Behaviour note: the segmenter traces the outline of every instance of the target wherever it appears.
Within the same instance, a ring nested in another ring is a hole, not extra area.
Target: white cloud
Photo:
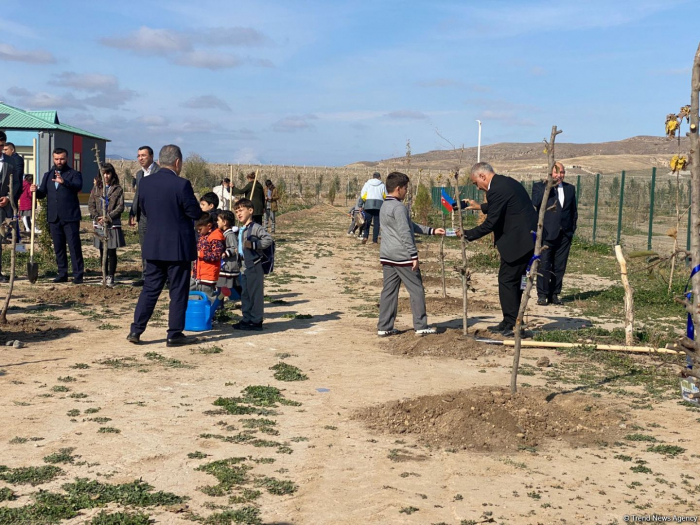
[[[273,124],[272,129],[277,132],[282,132],[291,133],[302,130],[311,130],[315,129],[315,125],[311,121],[319,119],[316,115],[308,114],[304,115],[289,116],[282,119]]]
[[[190,37],[193,41],[200,42],[211,46],[232,47],[256,47],[265,46],[271,44],[271,39],[256,29],[243,27],[215,27],[203,29],[198,32],[190,33]]]
[[[188,99],[181,106],[192,109],[217,109],[230,112],[231,108],[225,101],[218,97],[213,95],[203,95]]]
[[[25,50],[21,50],[9,44],[0,44],[0,60],[19,62],[34,64],[51,64],[57,62],[56,58],[49,52],[44,50],[33,50],[29,51]],[[4,25],[11,23],[6,20]]]
[[[243,147],[236,151],[234,154],[233,162],[243,164],[260,164],[260,161],[258,157],[258,153],[254,149],[250,147]]]
[[[173,30],[151,28],[146,26],[142,26],[137,30],[129,34],[106,38],[102,38],[100,41],[104,46],[128,50],[138,54],[149,55],[158,55],[163,56],[175,53],[188,51],[192,49],[192,44],[189,38],[182,33]]]
[[[405,119],[420,120],[424,120],[430,118],[424,113],[419,111],[407,110],[398,110],[387,113],[385,116],[392,119]]]
[[[191,51],[177,56],[173,61],[175,64],[192,67],[216,70],[239,67],[243,62],[238,56],[231,54],[216,54],[205,51]]]
[[[28,110],[52,109],[71,108],[85,108],[84,102],[75,98],[73,94],[60,95],[44,92],[31,92],[24,88],[13,86],[7,90],[7,94],[11,96],[18,101],[17,105]]]
[[[75,90],[88,92],[94,94],[83,99],[81,101],[87,105],[105,108],[118,108],[138,95],[135,91],[128,89],[120,89],[117,77],[113,75],[107,75],[95,73],[86,73],[80,74],[73,72],[66,72],[55,75],[50,84]]]

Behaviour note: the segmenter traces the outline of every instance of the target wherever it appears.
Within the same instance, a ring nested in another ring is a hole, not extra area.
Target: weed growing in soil
[[[262,523],[260,516],[259,518],[260,511],[257,507],[250,506],[235,510],[228,510],[223,512],[210,515],[204,522],[207,525],[228,525],[232,524],[253,525],[258,525]]]
[[[215,346],[211,346],[213,347],[199,347],[201,348],[191,350],[192,355],[193,354],[202,354],[206,355],[211,354],[215,354],[222,353],[223,349],[221,347]]]
[[[80,415],[80,410],[76,409],[72,409],[67,412],[67,416],[72,417],[76,417]]]
[[[81,393],[74,393],[69,395],[69,397],[73,399],[83,399],[89,397],[87,394]]]
[[[407,506],[409,507],[404,507],[398,512],[405,514],[410,515],[420,510],[419,508],[411,506]]]
[[[88,365],[84,363],[76,363],[76,364],[69,367],[72,369],[86,369],[90,368],[89,365]]]
[[[84,413],[87,414],[91,414],[98,413],[101,409],[101,407],[96,407],[94,408],[90,408],[85,410]]]
[[[141,513],[118,512],[109,514],[105,511],[101,511],[90,523],[92,525],[148,525],[154,523],[147,514]]]
[[[649,446],[647,449],[648,452],[653,452],[661,454],[672,457],[674,457],[683,453],[687,450],[679,446],[671,445],[667,445],[659,444],[661,445]]]
[[[230,414],[235,415],[241,415],[254,414],[262,416],[276,415],[275,411],[270,408],[277,408],[277,403],[288,406],[300,406],[301,403],[285,399],[278,388],[267,386],[248,386],[242,391],[243,397],[222,398],[218,398],[213,404],[221,407]]]
[[[5,481],[10,484],[17,485],[24,485],[29,484],[34,486],[50,482],[58,476],[64,474],[61,468],[53,466],[29,467],[22,467],[11,469],[1,464],[0,469],[0,479]]]
[[[308,376],[305,374],[298,368],[283,362],[280,362],[269,369],[275,371],[274,378],[280,381],[285,381],[289,382],[294,381],[303,381],[308,380]]]
[[[91,418],[88,418],[87,421],[94,422],[101,424],[102,424],[106,423],[112,420],[111,418],[107,417],[95,417]]]
[[[70,463],[70,464],[74,463],[74,459],[79,456],[72,455],[72,452],[76,449],[73,447],[65,448],[59,449],[59,451],[53,454],[44,457],[43,459],[45,463],[53,464],[64,463],[62,464]]]
[[[167,358],[155,352],[148,352],[144,354],[145,358],[152,361],[156,361],[166,367],[173,368],[194,368],[190,365],[188,365],[179,360],[171,358]]]
[[[10,488],[6,487],[2,487],[4,488],[0,488],[0,502],[9,501],[11,501],[17,499],[17,497],[13,491]]]
[[[120,327],[109,323],[105,323],[100,325],[96,328],[99,330],[116,330],[120,329]]]
[[[98,433],[113,433],[118,434],[122,431],[118,429],[113,427],[100,427],[98,431]]]
[[[298,319],[311,319],[313,316],[309,314],[296,314],[290,313],[288,314],[283,314],[282,316],[283,318]]]
[[[125,357],[123,358],[109,358],[97,361],[94,362],[97,364],[118,369],[125,368],[129,368],[139,366],[135,358],[129,357]]]
[[[67,392],[71,389],[63,385],[57,385],[53,387],[52,386],[52,391],[57,392]]]
[[[210,456],[211,455],[198,451],[194,451],[196,452],[188,453],[187,456],[188,458],[193,459],[205,459],[205,458]]]
[[[641,434],[635,433],[637,434],[630,434],[625,436],[625,439],[630,441],[651,442],[655,442],[658,440],[652,436]]]

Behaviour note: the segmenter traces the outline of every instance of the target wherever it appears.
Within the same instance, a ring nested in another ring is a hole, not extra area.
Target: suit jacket
[[[486,220],[480,225],[470,230],[465,231],[465,238],[470,241],[475,240],[493,232],[496,245],[502,258],[507,262],[512,262],[522,257],[534,249],[534,243],[532,233],[535,229],[537,218],[529,196],[523,186],[517,181],[509,177],[494,174],[490,188],[486,194],[488,202],[488,212]]]
[[[543,240],[548,241],[556,240],[561,230],[567,237],[572,238],[576,229],[578,216],[575,190],[574,186],[563,181],[562,183],[564,194],[564,204],[562,208],[559,200],[556,186],[551,188],[549,197],[547,201],[543,227]],[[545,190],[546,184],[543,182],[538,182],[533,185],[532,194],[532,200],[533,204],[539,213]],[[551,209],[553,205],[555,209]]]
[[[24,158],[16,152],[10,157],[14,163],[15,168],[14,175],[14,197],[15,203],[18,203],[20,197],[22,193],[24,173]]]
[[[14,174],[15,168],[11,158],[0,153],[0,158],[3,161],[0,169],[0,197],[8,197],[10,192],[10,180],[14,178]],[[11,204],[8,202],[6,206],[0,209],[0,221],[4,220],[5,218],[14,216]]]
[[[67,222],[79,222],[81,218],[80,204],[78,198],[78,194],[82,191],[83,183],[82,174],[66,165],[61,174],[64,180],[64,184],[59,184],[57,189],[53,181],[54,175],[53,169],[44,174],[40,185],[37,189],[36,195],[38,199],[47,198],[47,218],[49,223],[55,223],[60,221]]]
[[[160,170],[142,179],[138,187],[138,205],[141,215],[147,217],[148,225],[142,249],[142,257],[147,260],[171,261],[175,262],[192,261],[197,258],[196,240],[193,221],[199,218],[202,212],[189,180],[181,178],[171,169],[161,168]]]
[[[257,180],[255,187],[251,201],[253,202],[254,210],[254,215],[263,215],[265,208],[265,191],[261,183]],[[253,183],[251,180],[246,186],[241,189],[238,189],[232,186],[231,192],[235,195],[240,195],[246,198],[250,198],[251,190],[253,187]]]
[[[144,170],[140,169],[135,176],[135,191],[130,212],[130,217],[135,217],[137,221],[143,220],[142,219],[140,211],[138,204],[138,191],[141,180],[144,178]],[[153,174],[160,170],[160,166],[154,161],[153,166],[152,174]],[[145,217],[142,218],[145,220]]]

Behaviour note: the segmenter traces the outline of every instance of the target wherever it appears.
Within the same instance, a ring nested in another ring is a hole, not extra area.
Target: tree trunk
[[[700,107],[699,99],[700,83],[700,44],[695,55],[692,72],[691,89],[691,104],[689,142],[690,148],[689,152],[691,175],[691,191],[692,205],[690,210],[691,216],[691,254],[693,267],[700,265],[700,216],[698,212],[700,208],[700,135],[699,131],[700,123],[699,111]],[[700,272],[696,272],[692,278],[692,305],[690,313],[696,330],[700,328]],[[699,364],[696,357],[700,351],[700,346],[696,336],[695,349],[695,355],[688,359],[688,363],[696,372]]]
[[[562,130],[558,130],[556,125],[552,126],[550,142],[545,141],[549,161],[547,174],[546,185],[538,216],[535,247],[530,269],[527,278],[526,286],[522,296],[520,305],[514,329],[514,341],[515,339],[513,366],[511,376],[511,391],[514,395],[517,391],[517,379],[519,364],[521,344],[521,336],[523,319],[538,270],[542,246],[542,237],[544,216],[547,208],[547,203],[550,191],[553,185],[552,171],[555,165],[555,156],[554,149],[556,136],[562,132]]]
[[[14,191],[13,176],[10,176],[9,187],[9,198],[13,214],[12,220],[9,225],[12,229],[12,237],[10,263],[10,272],[8,290],[0,315],[0,324],[7,324],[7,318],[6,318],[12,296],[16,272],[16,258],[17,234],[17,227],[16,222],[18,219],[18,214],[17,207],[13,199]],[[32,229],[34,226],[32,223]]]
[[[624,305],[625,315],[625,343],[628,347],[634,345],[634,328],[633,330],[634,320],[633,291],[630,285],[627,272],[627,264],[620,245],[616,245],[614,249],[617,260],[620,267],[621,279],[625,293]]]
[[[463,318],[463,335],[468,335],[468,288],[471,277],[471,275],[467,268],[466,243],[464,235],[463,218],[459,188],[459,171],[455,171],[455,189],[454,193],[458,208],[457,212],[458,216],[459,234],[461,241],[462,269],[461,267],[460,272],[462,279]]]

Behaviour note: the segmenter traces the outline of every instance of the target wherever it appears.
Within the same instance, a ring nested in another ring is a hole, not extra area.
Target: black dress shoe
[[[133,287],[142,287],[144,284],[144,280],[136,280],[138,281],[134,281],[132,284]]]
[[[0,275],[0,283],[7,283],[9,282],[9,278],[8,277],[1,274]]]
[[[564,304],[558,296],[559,295],[553,295],[551,300],[550,302],[555,305],[562,305]]]
[[[263,322],[259,323],[253,323],[241,324],[240,328],[238,328],[239,330],[252,331],[261,331],[263,330],[262,323]]]
[[[538,296],[537,303],[535,304],[542,306],[544,306],[548,304],[548,301],[546,297],[544,296]]]
[[[131,332],[126,338],[128,342],[135,344],[140,344],[140,334],[134,333],[136,332]]]
[[[504,319],[497,325],[488,326],[486,327],[488,331],[495,332],[501,332],[507,324]]]
[[[61,276],[54,278],[52,282],[55,283],[63,283],[68,281],[68,277],[66,276]]]
[[[171,347],[182,346],[192,344],[196,344],[199,340],[195,337],[188,337],[181,333],[175,335],[171,338],[168,338],[166,344],[167,347]]]
[[[83,284],[84,280],[81,276],[80,278],[75,278],[72,280],[72,284],[78,285],[79,284]]]
[[[246,330],[250,323],[246,321],[240,321],[238,322],[233,324],[231,328],[238,330]]]

